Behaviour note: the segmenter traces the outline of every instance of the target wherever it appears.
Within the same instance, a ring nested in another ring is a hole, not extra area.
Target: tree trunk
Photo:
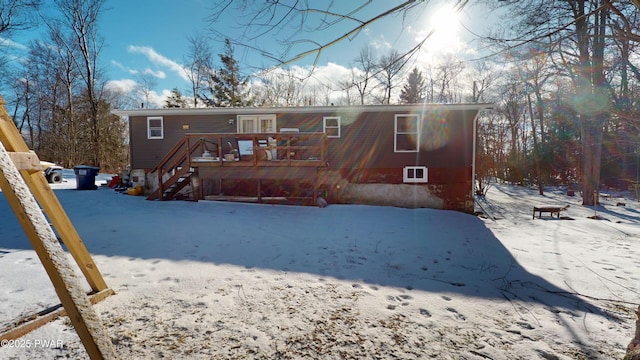
[[[577,94],[585,99],[583,113],[581,117],[582,149],[582,162],[583,166],[582,173],[583,205],[593,206],[597,204],[597,192],[599,187],[601,164],[603,125],[607,115],[606,111],[610,104],[610,95],[606,88],[607,83],[604,74],[603,65],[605,41],[607,8],[605,7],[596,14],[595,19],[594,33],[590,36],[586,18],[582,16],[576,19],[576,34],[578,38],[578,45],[580,60],[579,78],[577,82]],[[592,37],[592,54],[589,53],[589,37]],[[584,4],[580,3],[580,14],[584,15]]]
[[[535,164],[535,179],[538,186],[539,195],[544,195],[544,191],[541,176],[539,156],[539,146],[536,131],[532,102],[530,94],[527,94],[528,106],[532,130],[533,144],[533,156]]]

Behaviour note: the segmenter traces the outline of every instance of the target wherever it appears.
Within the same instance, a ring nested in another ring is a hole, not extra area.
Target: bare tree
[[[317,105],[324,106],[335,105],[335,104],[332,98],[332,95],[334,92],[333,86],[329,83],[324,82],[320,82],[308,86],[307,90],[306,95],[309,100],[309,105]]]
[[[497,75],[493,68],[489,65],[487,61],[479,61],[473,63],[469,70],[469,74],[472,84],[472,93],[471,102],[485,102],[485,94],[494,84]]]
[[[305,105],[305,101],[303,93],[306,79],[301,78],[294,70],[289,68],[285,69],[278,68],[264,73],[258,77],[258,83],[254,85],[253,90],[256,94],[256,103],[261,106],[294,106]]]
[[[352,92],[353,86],[353,78],[349,78],[338,81],[338,86],[341,91],[341,96],[338,101],[338,104],[343,105],[352,105],[354,101],[353,100],[353,96]],[[353,71],[351,74],[353,75]]]
[[[505,2],[492,4],[497,7],[508,7],[509,21],[503,24],[515,35],[511,38],[502,38],[499,43],[517,45],[528,43],[542,46],[549,45],[556,49],[555,54],[573,82],[576,101],[574,105],[580,114],[582,150],[582,185],[583,205],[595,205],[597,201],[597,193],[599,186],[602,161],[602,149],[603,127],[610,115],[611,99],[610,85],[605,75],[605,51],[612,33],[611,19],[622,15],[623,5],[616,7],[609,0],[589,0],[585,1],[567,0],[550,3],[543,0],[530,0],[523,2]]]
[[[381,99],[381,104],[390,104],[393,90],[398,86],[396,79],[401,72],[405,63],[397,50],[392,50],[387,54],[382,56],[377,62],[377,71],[375,74],[376,79],[378,80],[383,88],[383,95]]]
[[[462,90],[459,86],[459,80],[465,68],[464,63],[458,59],[452,56],[447,56],[442,62],[442,63],[436,66],[436,71],[434,80],[434,84],[436,88],[436,94],[435,101],[442,103],[454,103],[459,102],[462,98]]]
[[[191,94],[193,98],[193,107],[198,107],[199,103],[198,102],[202,89],[203,91],[206,76],[211,72],[212,67],[212,51],[206,37],[200,34],[196,34],[188,38],[189,47],[188,54],[185,60],[187,71],[187,75],[189,79],[191,88]]]
[[[82,80],[88,104],[89,116],[90,120],[89,125],[92,131],[91,142],[93,149],[91,163],[99,166],[101,158],[101,136],[99,120],[99,110],[102,86],[99,82],[99,75],[98,61],[102,45],[102,41],[98,34],[98,20],[103,8],[104,0],[55,0],[61,16],[60,20],[47,23],[51,27],[58,23],[60,31],[53,32],[60,35],[58,40],[69,53]]]
[[[263,60],[268,61],[274,66],[289,64],[307,57],[314,57],[314,69],[325,50],[336,44],[356,36],[366,28],[382,19],[394,16],[405,19],[408,14],[421,11],[428,2],[408,0],[395,5],[390,3],[382,5],[371,1],[336,2],[332,1],[319,3],[307,1],[288,0],[272,1],[242,0],[216,0],[212,5],[213,13],[208,17],[213,35],[221,40],[230,38],[234,45],[243,47],[260,55]],[[431,33],[427,33],[414,48],[401,50],[402,57],[407,57],[419,50]],[[269,36],[283,45],[279,49],[266,48],[260,40]],[[218,22],[222,18],[236,20],[237,26],[219,27]],[[456,5],[458,10],[462,9],[469,1],[457,0]],[[399,26],[399,33],[406,27]],[[235,11],[243,16],[237,17]]]
[[[540,195],[544,195],[543,182],[544,174],[542,172],[540,161],[541,154],[545,151],[545,109],[543,97],[543,91],[545,91],[546,83],[552,75],[549,71],[549,58],[548,54],[539,52],[531,48],[526,55],[519,57],[524,59],[519,62],[516,68],[519,78],[525,86],[524,90],[526,94],[528,111],[531,127],[531,132],[533,143],[533,158],[535,165],[535,176]],[[534,94],[534,100],[530,97]]]
[[[134,91],[140,101],[139,103],[142,107],[153,108],[154,106],[151,101],[151,95],[154,90],[153,89],[157,86],[157,82],[153,74],[144,72],[136,75],[136,85]]]
[[[37,25],[37,19],[36,15],[41,4],[39,0],[5,0],[0,2],[0,33],[6,40],[13,32],[27,30]],[[26,99],[21,95],[24,95],[23,91],[16,88],[22,85],[28,86],[28,83],[19,84],[14,81],[11,85],[14,91],[15,97],[13,100],[14,108],[14,114],[13,118],[16,122],[17,111]],[[0,53],[0,76],[3,78],[10,78],[17,70],[9,65],[9,56],[3,56]],[[0,41],[0,51],[4,52],[3,41]]]
[[[360,50],[358,57],[354,61],[356,66],[355,69],[351,69],[352,77],[352,85],[357,89],[360,99],[360,104],[364,105],[367,97],[371,91],[372,76],[376,71],[376,62],[373,50],[369,45]]]
[[[29,29],[35,25],[37,19],[35,15],[37,12],[41,4],[41,0],[4,0],[0,2],[0,33],[8,34],[14,31],[25,30]]]
[[[435,71],[432,65],[428,65],[425,70],[425,102],[432,103],[436,102],[435,87],[436,86],[435,79]]]

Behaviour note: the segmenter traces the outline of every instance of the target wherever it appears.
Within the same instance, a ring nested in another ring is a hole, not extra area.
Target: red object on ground
[[[119,185],[120,179],[118,175],[115,175],[110,182],[108,186],[110,187],[108,188],[114,188]]]

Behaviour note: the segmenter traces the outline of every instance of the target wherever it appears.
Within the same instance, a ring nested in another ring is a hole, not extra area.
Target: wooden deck
[[[193,178],[205,179],[258,180],[257,196],[260,200],[260,180],[298,180],[316,183],[318,169],[326,166],[326,156],[327,150],[326,133],[271,133],[249,134],[227,133],[199,133],[197,134],[187,134],[160,162],[151,172],[157,172],[159,187],[148,199],[170,200]],[[193,200],[205,199],[212,194],[203,194],[201,187]]]

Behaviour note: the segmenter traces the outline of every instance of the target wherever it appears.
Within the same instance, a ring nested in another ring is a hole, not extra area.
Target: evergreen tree
[[[400,98],[400,102],[409,104],[414,103],[419,103],[423,101],[424,97],[425,82],[420,71],[415,67],[409,75],[408,74],[407,82],[401,90]]]
[[[186,108],[187,106],[187,102],[186,100],[178,89],[179,88],[173,88],[171,91],[170,95],[166,98],[164,106],[164,108]]]
[[[248,77],[242,77],[240,70],[238,61],[234,58],[233,49],[229,39],[225,39],[225,49],[224,53],[219,55],[222,65],[212,76],[212,80],[214,84],[214,99],[213,103],[215,107],[232,107],[248,105],[244,88],[248,82]]]

